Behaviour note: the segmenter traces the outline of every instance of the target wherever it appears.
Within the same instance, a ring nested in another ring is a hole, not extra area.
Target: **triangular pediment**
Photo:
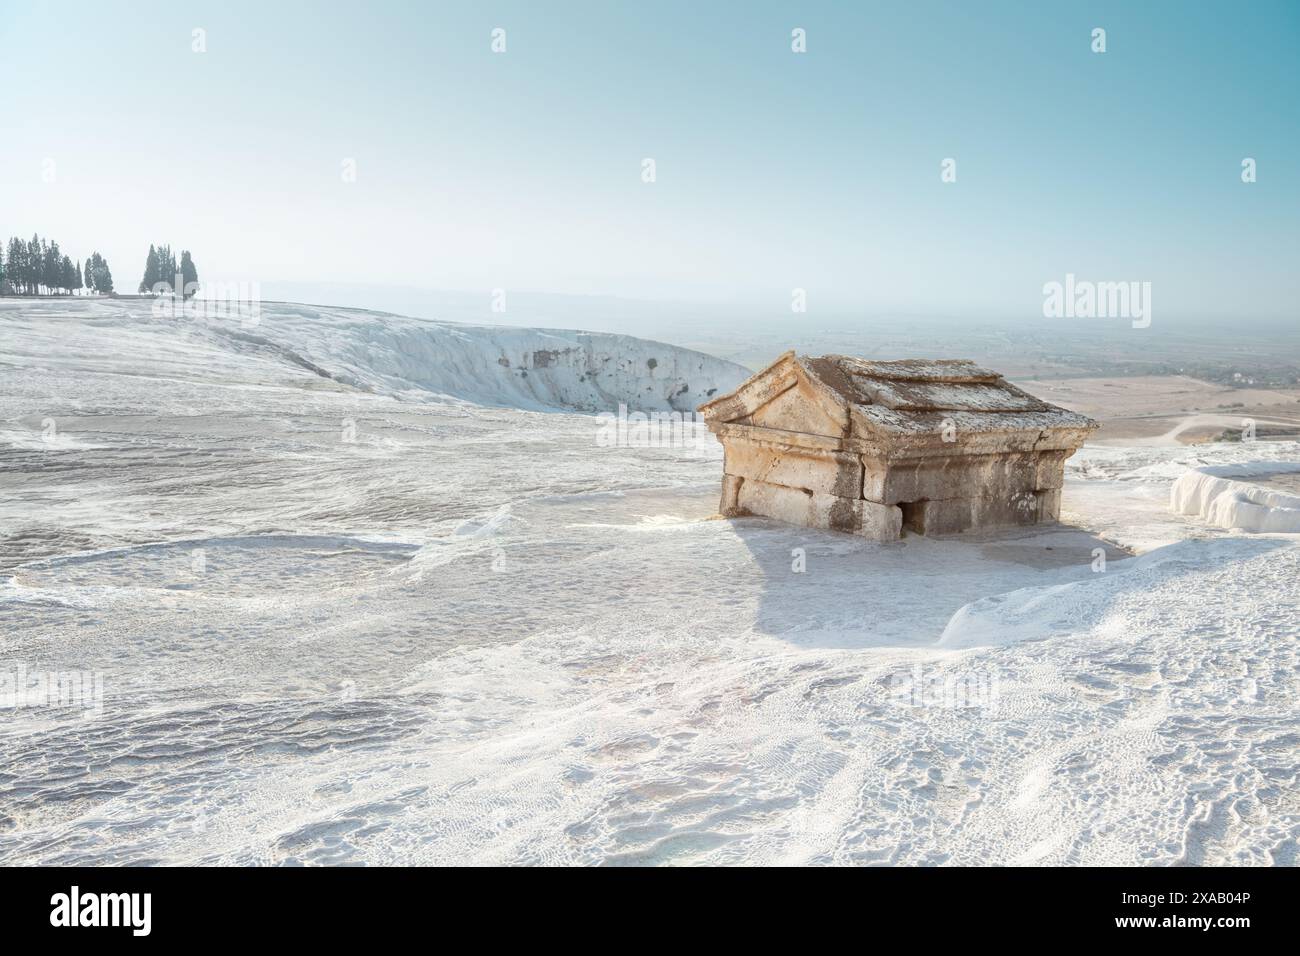
[[[838,438],[847,436],[850,428],[849,401],[831,389],[805,365],[806,361],[792,351],[784,354],[773,363],[753,376],[733,392],[700,406],[699,411],[710,425],[737,424]]]

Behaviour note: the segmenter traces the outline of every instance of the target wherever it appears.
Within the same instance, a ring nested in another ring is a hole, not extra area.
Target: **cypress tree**
[[[11,288],[19,294],[22,290],[22,242],[16,237],[11,237],[7,248],[8,278]]]
[[[43,266],[42,243],[38,235],[34,234],[32,239],[28,242],[26,264],[28,290],[30,294],[38,294],[43,277]]]
[[[94,252],[86,267],[90,270],[90,278],[96,292],[104,294],[113,292],[113,280],[108,264],[98,252]]]
[[[57,242],[53,241],[43,248],[43,261],[42,278],[47,294],[55,295],[62,286],[62,258]]]
[[[27,291],[28,276],[27,255],[27,244],[17,236],[10,239],[9,250],[9,258],[11,278],[11,284],[18,292],[23,293]]]
[[[36,275],[38,271],[39,253],[39,243],[34,236],[32,241],[25,243],[22,255],[23,269],[23,276],[25,291],[29,294],[34,294]]]
[[[160,279],[160,272],[158,254],[153,244],[150,244],[143,277],[138,291],[144,293],[152,292],[154,286]]]
[[[167,282],[170,287],[176,284],[177,262],[169,244],[158,246],[157,251],[159,274],[161,280]],[[178,291],[173,288],[173,292]]]
[[[180,269],[183,283],[182,287],[185,298],[193,295],[196,290],[190,287],[197,284],[199,278],[189,250],[183,250],[181,254]]]

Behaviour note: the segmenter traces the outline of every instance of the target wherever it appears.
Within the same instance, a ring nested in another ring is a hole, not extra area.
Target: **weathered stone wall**
[[[842,530],[883,541],[899,538],[903,528],[926,535],[954,534],[972,529],[1010,527],[1058,520],[1065,452],[1013,453],[998,455],[964,455],[893,462],[845,451],[818,450],[766,441],[750,441],[732,434],[725,439],[723,493],[720,511],[726,516],[757,515],[803,526]]]
[[[925,499],[938,500],[985,497],[1011,497],[1021,493],[1062,487],[1065,452],[1043,452],[976,455],[960,455],[887,463],[864,456],[864,480],[863,497],[889,504]]]
[[[749,442],[742,439],[729,439],[725,445],[724,458],[724,473],[798,489],[802,489],[854,499],[862,497],[862,483],[863,465],[860,457],[854,454],[837,452],[820,452]]]
[[[926,535],[947,535],[975,529],[990,529],[1029,525],[1054,521],[1059,517],[1060,489],[1051,489],[1040,491],[1021,491],[1008,496],[961,498],[938,500],[922,500],[901,505],[904,518],[904,526],[907,530]]]
[[[793,525],[843,531],[861,535],[877,541],[891,541],[900,538],[902,527],[902,511],[898,507],[756,480],[727,474],[724,478],[721,511],[726,516],[755,515],[769,517]]]

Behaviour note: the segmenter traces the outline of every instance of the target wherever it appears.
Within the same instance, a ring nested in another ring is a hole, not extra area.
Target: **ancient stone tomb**
[[[1043,402],[1005,381],[1001,375],[964,360],[868,361],[838,354],[814,358],[788,352],[732,392],[700,406],[699,411],[725,448],[721,512],[726,516],[761,515],[793,524],[847,531],[883,541],[899,538],[903,529],[929,535],[1057,521],[1065,461],[1098,425],[1092,419]]]

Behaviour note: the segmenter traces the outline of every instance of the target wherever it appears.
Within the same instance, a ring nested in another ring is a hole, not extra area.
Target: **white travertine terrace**
[[[1300,496],[1257,484],[1259,480],[1281,474],[1300,473],[1300,463],[1254,462],[1203,467],[1190,470],[1175,482],[1171,490],[1171,509],[1178,513],[1196,515],[1217,527],[1263,533],[1300,533]]]

